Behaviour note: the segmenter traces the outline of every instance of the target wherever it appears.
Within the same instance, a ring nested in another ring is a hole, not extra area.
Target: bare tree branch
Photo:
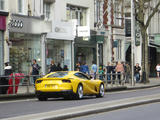
[[[157,11],[158,13],[158,9],[160,5],[160,1],[159,1],[155,8],[154,8],[152,12],[149,16],[148,18],[145,26],[146,26],[146,29],[148,27],[150,22],[152,18],[155,14]]]

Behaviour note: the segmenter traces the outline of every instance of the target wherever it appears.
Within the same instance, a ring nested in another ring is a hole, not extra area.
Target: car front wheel
[[[95,96],[98,97],[103,97],[105,93],[104,84],[101,84],[99,88],[99,94]]]
[[[83,97],[83,87],[80,83],[80,85],[78,85],[76,96],[77,99],[82,99]]]

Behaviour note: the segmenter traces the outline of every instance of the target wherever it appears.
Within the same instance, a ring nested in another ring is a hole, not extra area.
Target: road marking
[[[4,101],[0,101],[0,104],[9,103],[15,103],[20,102],[31,101],[38,100],[35,98],[31,99],[27,99],[21,100],[10,100]]]

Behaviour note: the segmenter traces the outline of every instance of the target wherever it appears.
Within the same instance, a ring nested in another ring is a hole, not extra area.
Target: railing
[[[16,76],[14,73],[13,75],[7,76],[0,76],[0,94],[17,94],[17,93],[19,86],[27,87],[26,88],[26,92],[23,93],[28,94],[30,93],[30,90],[29,90],[31,86],[34,87],[34,83],[33,79],[32,81],[33,77],[37,77],[38,78],[42,77],[42,75],[30,75]]]
[[[43,76],[41,75],[28,75],[20,76],[16,76],[16,74],[11,75],[13,76],[0,76],[0,94],[18,94],[17,92],[19,88],[20,87],[26,90],[23,93],[23,94],[27,94],[31,93],[30,90],[31,92],[30,88],[31,90],[32,88],[32,93],[34,93],[34,84],[33,77],[37,77],[38,78]],[[99,79],[105,82],[107,86],[112,86],[110,87],[119,86],[124,86],[127,82],[127,84],[131,82],[130,81],[131,78],[125,74],[117,73],[111,73],[113,74],[108,73],[106,74],[96,74],[96,79]],[[21,93],[23,92],[19,92]]]
[[[131,75],[130,74],[122,73],[107,73],[105,74],[100,74],[102,75],[98,74],[96,75],[96,79],[99,79],[105,82],[107,84],[105,85],[116,86],[124,86],[126,84],[131,84]]]

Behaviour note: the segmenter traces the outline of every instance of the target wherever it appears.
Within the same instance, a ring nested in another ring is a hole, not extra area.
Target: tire
[[[103,97],[105,92],[104,85],[105,84],[100,84],[99,88],[99,92],[98,95],[95,96],[98,98]]]
[[[47,101],[48,99],[49,98],[45,97],[40,96],[42,97],[37,97],[39,101]]]
[[[79,84],[77,89],[76,98],[77,99],[82,99],[83,97],[83,86],[80,84]]]

